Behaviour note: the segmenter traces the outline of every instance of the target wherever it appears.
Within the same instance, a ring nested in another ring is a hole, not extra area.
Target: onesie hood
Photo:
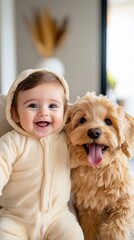
[[[31,136],[35,138],[38,138],[28,133],[22,128],[12,119],[11,112],[11,108],[12,102],[14,95],[14,93],[19,83],[26,79],[28,76],[35,72],[41,71],[48,72],[53,74],[58,78],[62,85],[64,89],[65,94],[65,98],[69,101],[69,90],[68,85],[66,81],[63,76],[60,75],[48,69],[44,68],[41,68],[37,69],[28,69],[20,73],[17,78],[13,83],[9,90],[7,95],[6,112],[6,116],[7,120],[12,127],[18,132],[22,134],[27,136]],[[65,113],[64,114],[63,126],[62,124],[61,129],[58,130],[58,132],[62,130],[65,124],[66,121],[67,109]]]

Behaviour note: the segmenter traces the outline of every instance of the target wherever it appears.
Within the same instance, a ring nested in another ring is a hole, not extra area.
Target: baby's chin
[[[52,133],[35,133],[31,135],[33,135],[33,136],[40,139],[41,138],[47,137],[47,136],[51,134]]]
[[[41,138],[47,137],[48,136],[54,133],[54,131],[49,131],[51,132],[43,132],[45,133],[41,132],[38,132],[32,133],[33,136],[40,139]]]
[[[35,131],[29,131],[29,133],[28,131],[29,135],[33,136],[33,138],[38,138],[39,139],[45,137],[47,137],[50,133],[39,132]]]
[[[43,131],[44,130],[40,130],[34,129],[33,131],[29,132],[31,136],[32,135],[34,136],[32,137],[39,138],[43,138],[48,136],[49,135],[56,134],[54,133],[59,133],[62,129],[61,125],[60,128],[58,125],[58,127],[54,129],[50,128],[43,129],[45,130]]]

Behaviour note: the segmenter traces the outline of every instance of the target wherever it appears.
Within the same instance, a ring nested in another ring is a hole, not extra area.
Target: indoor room
[[[118,105],[119,109],[123,109],[124,115],[131,118],[132,124],[128,124],[127,129],[132,126],[130,143],[134,149],[133,125],[134,111],[134,89],[134,48],[133,44],[134,40],[134,0],[67,0],[8,0],[1,0],[0,3],[0,108],[1,115],[0,120],[0,136],[4,135],[8,130],[12,130],[12,124],[7,123],[5,113],[6,97],[11,86],[19,74],[27,69],[49,69],[64,77],[69,87],[69,103],[73,105],[88,92],[95,92],[97,96],[98,94],[106,95],[110,101]],[[132,151],[132,157],[128,157],[130,175],[134,178],[134,163],[133,148]],[[103,144],[96,150],[96,143],[92,151],[96,151],[99,156],[103,154],[107,150],[108,146]],[[120,144],[124,155],[130,156],[127,144]],[[15,118],[16,125],[21,126],[21,124],[18,120],[16,115],[12,111],[12,104],[11,106],[10,115]],[[87,121],[84,115],[77,126],[82,125],[82,128]],[[88,155],[91,150],[86,148],[90,145],[84,142],[82,146],[86,145],[85,150]],[[95,134],[101,136],[101,134],[95,127]],[[68,116],[66,124],[70,123],[71,115]],[[126,135],[124,124],[121,129]],[[113,124],[108,120],[107,125],[111,126]],[[98,136],[92,136],[94,142]],[[65,86],[66,95],[68,96],[68,91]],[[120,240],[129,240],[129,238],[122,238]],[[94,168],[97,164],[97,169],[99,169],[97,163],[94,163]],[[85,137],[89,136],[89,130]],[[134,238],[131,233],[131,240]],[[91,239],[83,238],[86,240],[93,240]],[[119,125],[121,125],[122,117]],[[9,165],[7,169],[11,169]]]

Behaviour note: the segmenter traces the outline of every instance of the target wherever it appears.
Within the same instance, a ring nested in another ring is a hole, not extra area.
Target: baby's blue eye
[[[28,108],[38,108],[38,105],[34,103],[32,103],[28,105]]]
[[[49,108],[57,108],[57,105],[55,104],[51,104],[50,103]]]

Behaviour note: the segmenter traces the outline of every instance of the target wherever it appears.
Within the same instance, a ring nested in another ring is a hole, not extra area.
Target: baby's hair
[[[38,72],[34,72],[31,74],[21,82],[18,85],[14,93],[14,96],[12,102],[12,106],[17,112],[17,99],[19,92],[25,91],[33,88],[44,83],[51,82],[56,84],[54,85],[59,85],[63,87],[64,90],[64,88],[57,76],[50,72],[42,71],[36,71]],[[65,98],[65,103],[64,105],[66,110],[67,105],[67,101]]]

